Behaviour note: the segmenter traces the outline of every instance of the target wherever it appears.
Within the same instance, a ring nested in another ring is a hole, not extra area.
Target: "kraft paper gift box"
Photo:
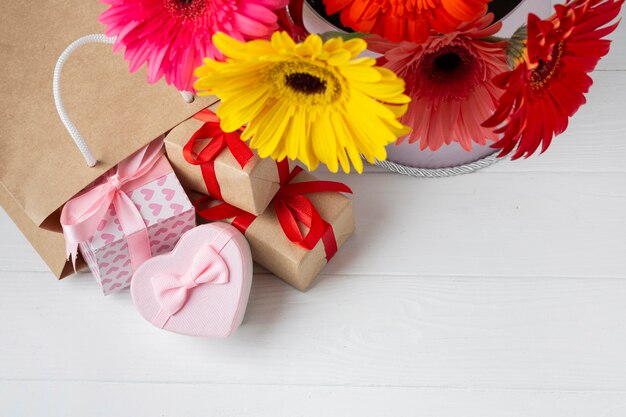
[[[75,197],[66,203],[61,214],[61,222],[66,240],[67,253],[75,260],[79,249],[106,296],[129,286],[134,272],[141,264],[151,257],[172,250],[183,233],[196,226],[194,209],[163,153],[162,140],[157,140],[126,159]]]
[[[217,116],[209,109],[204,109],[169,132],[165,138],[166,153],[184,187],[213,197],[256,215],[261,214],[267,207],[280,187],[280,180],[289,174],[291,166],[288,159],[278,163],[269,158],[261,159],[239,137],[240,132],[226,133],[221,130]]]
[[[351,193],[350,189],[343,184],[329,181],[320,181],[311,174],[296,166],[265,212],[258,216],[251,214],[225,203],[217,203],[209,197],[203,197],[196,193],[189,193],[196,206],[200,221],[225,221],[237,227],[246,237],[251,247],[253,260],[300,291],[305,291],[328,262],[355,231],[354,213],[351,200],[341,193]]]

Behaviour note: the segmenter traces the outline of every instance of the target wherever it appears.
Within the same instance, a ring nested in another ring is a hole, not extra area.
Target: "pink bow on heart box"
[[[129,286],[134,272],[143,262],[153,256],[171,251],[184,233],[196,225],[194,209],[163,153],[162,140],[157,140],[135,153],[87,187],[64,206],[61,217],[69,257],[75,258],[79,249],[96,279],[100,284],[105,295],[118,291]]]
[[[225,223],[218,222],[197,227],[185,234],[171,253],[157,256],[147,261],[136,271],[131,286],[131,292],[134,303],[141,316],[158,328],[185,335],[204,337],[229,337],[238,327],[244,318],[252,281],[252,258],[249,246],[244,236],[234,227]]]

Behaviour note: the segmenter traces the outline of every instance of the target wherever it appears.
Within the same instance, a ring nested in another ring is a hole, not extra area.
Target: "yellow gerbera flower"
[[[377,67],[375,59],[367,57],[357,58],[367,45],[362,39],[353,39],[344,42],[342,38],[334,38],[324,43],[318,35],[309,35],[304,42],[297,44],[284,32],[275,32],[270,40],[255,40],[243,43],[221,33],[214,35],[213,42],[227,58],[226,62],[217,62],[207,58],[195,74],[199,78],[194,87],[200,95],[216,94],[223,102],[217,111],[223,129],[228,132],[234,131],[247,124],[242,136],[261,156],[281,160],[287,158],[300,160],[312,170],[322,162],[334,173],[341,166],[346,173],[350,171],[350,160],[357,172],[363,172],[362,153],[369,162],[386,159],[385,146],[410,130],[397,120],[406,112],[410,98],[404,94],[404,81],[388,69]]]

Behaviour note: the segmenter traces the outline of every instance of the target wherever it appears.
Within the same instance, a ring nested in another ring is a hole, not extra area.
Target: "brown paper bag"
[[[2,0],[3,15],[8,17],[0,27],[0,62],[2,99],[0,103],[1,148],[0,157],[0,191],[2,205],[58,278],[72,271],[66,265],[63,240],[58,219],[58,209],[70,198],[95,179],[132,153],[200,110],[217,101],[214,97],[201,98],[190,104],[185,103],[175,89],[162,82],[148,85],[145,69],[131,75],[121,54],[113,54],[110,45],[86,45],[77,50],[68,60],[61,77],[61,90],[67,112],[90,146],[99,163],[93,168],[89,168],[61,122],[55,108],[52,91],[52,76],[58,57],[71,42],[89,33],[100,33],[105,29],[96,21],[105,6],[93,0],[47,0],[34,3]],[[47,232],[37,228],[43,228],[57,233]]]
[[[18,227],[23,234],[33,245],[40,255],[48,264],[52,268],[51,263],[59,269],[58,276],[66,276],[74,272],[71,263],[65,263],[65,242],[62,234],[43,229],[36,226],[12,197],[4,187],[0,187],[0,204]],[[82,269],[86,264],[82,259],[78,259],[76,269]]]

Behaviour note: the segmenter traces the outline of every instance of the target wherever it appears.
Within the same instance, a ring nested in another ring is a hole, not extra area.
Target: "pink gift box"
[[[152,257],[172,250],[183,233],[195,227],[195,210],[173,172],[136,189],[127,194],[139,210],[148,230]],[[133,273],[126,238],[122,230],[113,207],[110,207],[98,230],[89,242],[80,245],[80,250],[94,276],[101,286],[105,295],[118,291],[129,286]]]
[[[139,156],[134,155],[125,162],[121,171],[129,172],[127,181],[113,170],[105,174],[72,200],[79,200],[89,193],[88,202],[81,207],[82,211],[76,207],[81,201],[70,201],[66,206],[70,222],[78,223],[87,216],[91,219],[91,227],[87,228],[89,239],[74,239],[94,276],[101,286],[105,295],[116,292],[129,286],[134,272],[142,261],[150,257],[171,251],[182,235],[196,225],[194,208],[157,143],[141,151],[146,153]],[[134,223],[121,222],[127,224],[126,234],[123,228],[114,203],[108,204],[109,200],[116,201],[126,212],[127,218],[129,210],[134,218]],[[144,165],[146,159],[150,159],[149,168],[139,168],[140,174],[133,172],[142,156]],[[94,215],[92,210],[84,209],[95,205],[102,207],[98,215]],[[109,196],[104,203],[99,203],[98,196]],[[129,241],[135,251],[132,258],[129,249]],[[67,233],[66,240],[72,243],[71,234]],[[128,232],[128,224],[132,224],[132,232]],[[72,210],[79,213],[71,217]],[[141,219],[146,226],[142,228]],[[138,237],[141,244],[137,246]]]
[[[137,269],[131,285],[131,295],[140,314],[148,321],[159,328],[173,332],[191,336],[224,338],[230,336],[242,322],[246,310],[253,277],[252,257],[249,246],[244,236],[234,227],[225,223],[217,222],[197,227],[184,235],[171,253],[149,259]]]

